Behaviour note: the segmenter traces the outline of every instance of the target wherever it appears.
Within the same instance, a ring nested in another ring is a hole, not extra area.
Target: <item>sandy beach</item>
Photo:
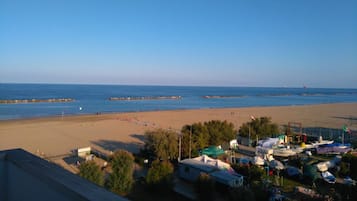
[[[357,103],[345,103],[341,104],[330,104],[299,106],[265,107],[243,108],[207,109],[143,112],[93,115],[56,117],[33,119],[0,121],[0,150],[16,148],[22,148],[35,154],[42,154],[49,156],[64,154],[79,147],[90,146],[102,151],[108,151],[123,148],[133,152],[137,151],[143,143],[143,135],[146,130],[158,128],[169,129],[179,131],[183,125],[198,122],[202,122],[212,120],[226,120],[233,123],[237,128],[243,123],[249,121],[251,115],[256,117],[265,116],[271,117],[274,122],[280,125],[285,125],[289,122],[301,122],[304,127],[340,128],[345,124],[349,125],[352,130],[357,130],[357,125],[356,121],[357,115]]]

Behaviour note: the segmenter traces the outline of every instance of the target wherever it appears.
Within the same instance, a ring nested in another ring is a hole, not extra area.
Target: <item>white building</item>
[[[196,181],[199,177],[201,173],[205,173],[210,175],[212,179],[213,179],[217,182],[221,183],[230,187],[238,187],[243,185],[243,176],[238,174],[231,168],[230,164],[224,162],[220,160],[211,158],[205,155],[194,158],[182,160],[179,164],[179,176],[184,179],[192,182]]]

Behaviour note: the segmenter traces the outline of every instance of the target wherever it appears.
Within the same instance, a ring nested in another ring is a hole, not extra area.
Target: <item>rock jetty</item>
[[[112,101],[127,101],[144,100],[175,100],[182,99],[182,97],[180,96],[147,96],[137,97],[133,96],[135,97],[110,97],[109,100]]]
[[[75,100],[71,98],[53,98],[51,99],[16,99],[0,100],[0,104],[9,104],[26,103],[48,103],[65,102],[72,102]]]
[[[245,96],[227,96],[213,95],[205,95],[207,96],[202,96],[202,98],[207,99],[212,99],[227,98],[241,98]]]

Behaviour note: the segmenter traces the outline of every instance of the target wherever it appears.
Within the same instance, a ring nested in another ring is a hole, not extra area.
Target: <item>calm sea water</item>
[[[61,98],[72,98],[76,101],[65,103],[32,103],[10,104],[0,104],[0,120],[51,116],[55,116],[79,114],[87,114],[117,112],[142,111],[188,109],[209,108],[245,107],[262,106],[276,106],[299,105],[330,103],[357,102],[357,89],[326,89],[304,88],[284,88],[242,87],[186,87],[164,86],[135,86],[113,85],[73,85],[51,84],[0,84],[0,99],[38,99]],[[150,97],[161,96],[181,96],[183,99],[173,100],[152,100],[118,101],[109,101],[108,98],[113,97]],[[202,96],[231,96],[224,98],[216,98],[206,99]]]

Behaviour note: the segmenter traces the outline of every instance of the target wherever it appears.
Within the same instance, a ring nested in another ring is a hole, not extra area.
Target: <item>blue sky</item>
[[[178,85],[223,86],[245,86],[300,87],[304,85],[311,87],[357,88],[357,0],[335,1],[325,0],[295,0],[230,1],[218,0],[214,1],[202,0],[153,1],[113,0],[98,1],[90,0],[19,1],[15,0],[0,0],[0,82],[33,83],[62,83]]]

